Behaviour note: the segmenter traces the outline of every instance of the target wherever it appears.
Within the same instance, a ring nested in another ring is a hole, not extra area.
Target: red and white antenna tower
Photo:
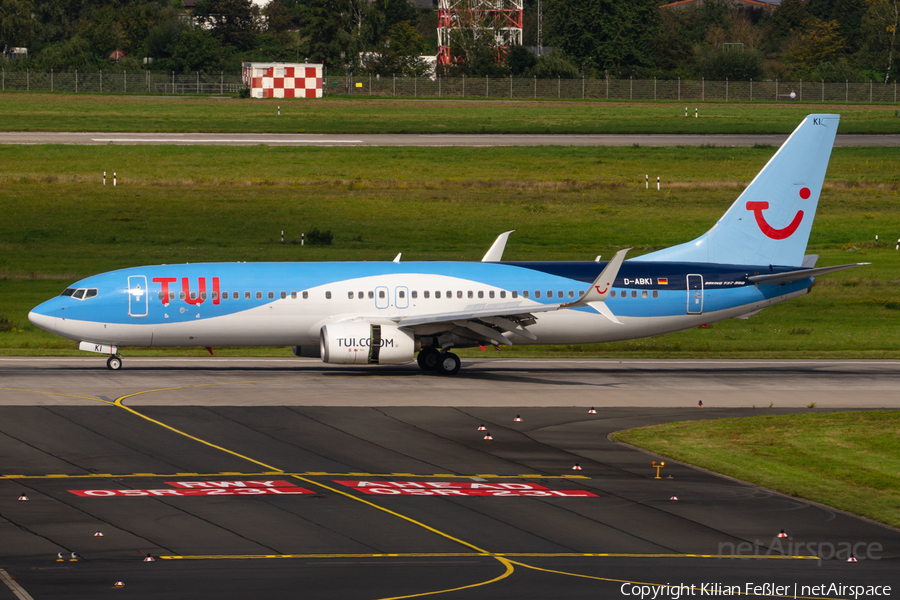
[[[444,65],[452,64],[451,46],[454,35],[460,35],[465,28],[468,34],[476,39],[482,35],[493,33],[495,40],[494,44],[500,52],[505,52],[510,46],[522,44],[523,13],[523,0],[438,0],[438,63]]]

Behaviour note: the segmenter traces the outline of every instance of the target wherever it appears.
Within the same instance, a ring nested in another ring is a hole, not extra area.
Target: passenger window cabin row
[[[92,297],[97,294],[97,289],[81,290],[67,289],[62,295],[70,295],[79,299]],[[375,299],[375,291],[362,291],[356,292],[348,291],[348,299]],[[555,298],[562,299],[566,298],[573,299],[577,296],[574,290],[556,290]],[[433,292],[433,298],[438,299],[443,298],[450,299],[454,298],[454,293],[451,289],[443,293],[439,290]],[[234,292],[222,291],[221,300],[239,300],[241,292]],[[474,292],[470,290],[465,293],[465,299],[485,299],[485,291]],[[495,299],[498,294],[500,299],[507,299],[507,292],[503,290],[496,292],[490,289],[487,293],[487,299]],[[631,289],[630,297],[636,299],[639,293],[641,298],[648,298],[650,294],[648,290],[641,290]],[[293,299],[301,298],[308,299],[309,295],[308,291],[297,292],[292,290],[289,295]],[[387,293],[383,288],[377,291],[379,301],[386,299]],[[624,299],[628,297],[629,290],[622,290],[618,292],[618,297]],[[542,298],[542,290],[533,290],[533,298],[538,299]],[[254,294],[246,290],[243,294],[244,300],[251,300]],[[520,296],[524,298],[530,298],[532,293],[528,290],[523,290]],[[406,290],[400,290],[396,293],[401,300],[406,298]],[[421,294],[424,299],[432,298],[432,292],[427,290]],[[455,298],[464,299],[464,292],[458,289],[455,293]],[[509,296],[514,299],[519,298],[519,291],[513,289]],[[268,299],[275,299],[275,292],[270,291],[265,294]],[[548,290],[545,297],[549,299],[554,297],[554,290]],[[412,299],[418,299],[418,292],[414,290],[409,293]],[[258,300],[263,299],[263,292],[257,291],[254,296]],[[281,291],[279,295],[281,299],[286,299],[289,294],[285,291]],[[329,291],[325,291],[325,299],[331,299],[333,294]],[[617,290],[611,290],[610,298],[617,298]],[[659,298],[658,290],[652,290],[652,298]],[[179,298],[183,300],[187,297],[185,292],[179,292]],[[190,292],[190,299],[197,299],[197,292]],[[175,292],[169,292],[169,300],[175,300]],[[202,300],[207,299],[207,293],[203,292],[199,294]],[[158,295],[160,300],[164,300],[164,294],[160,291]],[[214,291],[211,296],[215,300],[218,295]],[[582,295],[585,291],[579,290],[578,297]]]

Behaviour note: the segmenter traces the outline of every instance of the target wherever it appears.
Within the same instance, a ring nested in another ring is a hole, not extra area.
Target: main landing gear
[[[110,356],[107,361],[107,365],[108,369],[113,370],[117,370],[121,369],[122,365],[122,361],[121,357],[117,356]]]
[[[418,366],[426,371],[436,371],[443,375],[454,375],[460,370],[461,362],[458,356],[450,352],[443,352],[431,347],[422,349],[417,357]]]

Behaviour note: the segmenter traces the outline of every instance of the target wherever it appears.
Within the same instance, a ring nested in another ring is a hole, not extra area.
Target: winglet
[[[631,248],[627,248],[617,252],[594,281],[588,290],[579,299],[574,302],[560,305],[558,309],[565,309],[576,308],[604,302],[608,298],[618,273],[627,253]],[[604,311],[596,309],[600,312]]]
[[[397,253],[399,254],[394,258],[392,262],[396,263],[400,263],[401,255],[402,257],[402,251],[401,253]]]
[[[618,320],[607,305],[603,302],[591,302],[589,305],[600,313],[612,322],[619,325],[623,324]]]
[[[502,260],[502,257],[509,235],[515,231],[513,230],[500,234],[483,258],[481,262],[498,262]]]

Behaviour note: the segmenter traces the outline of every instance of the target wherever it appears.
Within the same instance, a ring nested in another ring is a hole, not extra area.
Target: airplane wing
[[[770,285],[786,283],[792,281],[826,274],[855,267],[868,265],[872,263],[856,263],[851,264],[800,270],[778,273],[751,276],[746,279],[751,282],[757,284],[766,284]]]
[[[585,307],[590,307],[602,314],[616,324],[621,324],[605,304],[620,267],[629,248],[618,252],[581,297],[571,303],[552,303],[544,304],[520,299],[499,303],[473,304],[460,311],[437,313],[407,317],[399,316],[393,319],[399,327],[445,323],[468,329],[484,337],[504,343],[513,344],[500,333],[506,332],[534,340],[538,338],[526,328],[537,321],[537,314],[554,311]]]

